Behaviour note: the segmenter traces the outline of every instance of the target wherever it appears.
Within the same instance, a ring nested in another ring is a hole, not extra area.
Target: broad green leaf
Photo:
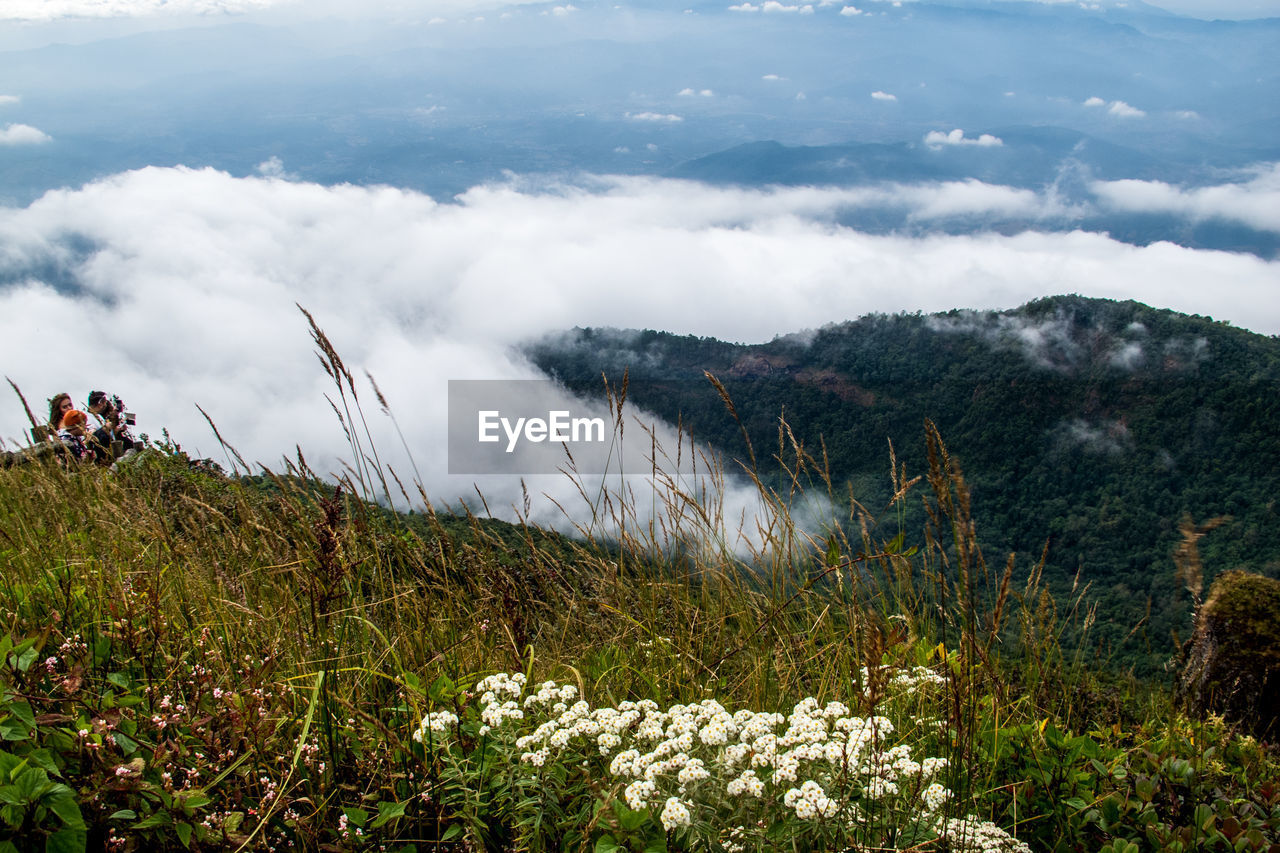
[[[36,728],[35,716],[29,703],[25,701],[19,701],[8,704],[8,712],[23,722],[27,727],[32,729]]]
[[[632,810],[619,801],[615,801],[613,807],[621,827],[628,832],[633,832],[643,825],[649,818],[648,810]]]
[[[61,776],[54,761],[52,752],[48,749],[35,749],[24,757],[32,764],[42,769],[47,773],[54,776]]]
[[[68,828],[51,834],[46,841],[45,848],[46,853],[85,853],[87,842],[87,833],[84,829],[76,830]]]
[[[197,809],[207,805],[213,801],[204,791],[195,790],[179,798],[181,805],[184,809]]]
[[[115,731],[110,734],[115,743],[124,755],[130,755],[138,749],[139,744],[131,738],[119,731]]]
[[[885,548],[886,553],[893,554],[898,554],[901,550],[905,540],[905,531],[900,531],[891,542],[886,545]]]
[[[611,835],[606,834],[600,837],[597,841],[594,847],[594,853],[613,853],[623,849]]]
[[[70,789],[64,788],[64,790],[46,798],[46,802],[49,808],[63,823],[67,829],[86,829],[85,824],[78,803],[74,794]]]
[[[447,675],[440,675],[432,684],[429,689],[428,694],[430,699],[435,702],[443,702],[452,697],[456,691],[456,685]]]
[[[11,657],[11,661],[16,655],[15,668],[21,672],[27,672],[37,659],[39,654],[35,648],[29,648],[20,654],[14,653]]]
[[[388,802],[384,801],[378,803],[379,813],[370,826],[373,830],[381,827],[391,820],[404,816],[407,803],[403,802]]]
[[[658,834],[649,839],[644,849],[644,853],[668,853],[668,850],[665,833]]]
[[[30,729],[18,719],[7,719],[0,722],[0,739],[7,741],[16,742],[28,740],[30,733]]]
[[[172,824],[172,818],[168,811],[159,811],[135,824],[131,828],[135,830],[150,829],[164,826],[168,826]]]

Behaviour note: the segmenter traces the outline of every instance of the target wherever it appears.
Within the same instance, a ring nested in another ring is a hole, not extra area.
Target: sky
[[[317,470],[336,471],[350,454],[300,306],[314,315],[353,372],[375,442],[400,473],[416,469],[429,495],[444,504],[474,493],[473,479],[447,475],[444,404],[448,379],[523,379],[541,376],[520,353],[522,344],[578,326],[646,328],[752,343],[877,312],[1012,308],[1040,296],[1069,293],[1137,301],[1216,318],[1264,334],[1280,334],[1280,260],[1259,253],[1191,248],[1176,236],[1205,225],[1280,236],[1280,162],[1250,161],[1247,149],[1235,166],[1213,166],[1194,184],[1178,172],[1113,177],[1089,174],[1069,197],[1058,184],[1028,187],[995,177],[893,180],[858,186],[717,186],[655,174],[538,174],[510,171],[441,199],[407,186],[312,180],[287,156],[264,157],[249,169],[157,161],[50,188],[33,201],[0,206],[0,365],[40,415],[46,399],[65,389],[82,402],[91,388],[115,391],[138,413],[138,430],[158,439],[163,428],[191,452],[227,461],[197,404],[244,458],[276,469],[300,447]],[[27,46],[76,34],[120,33],[176,12],[221,19],[319,14],[342,4],[254,0],[2,0],[0,17],[22,19]],[[0,89],[0,164],[68,144],[67,169],[124,133],[109,116],[146,108],[143,80],[104,95],[98,127],[63,131],[40,94]],[[1163,135],[1180,132],[1174,111],[1129,105],[1103,77],[1092,77],[1060,109],[1101,126],[1149,122]],[[910,146],[927,156],[1001,157],[1017,144],[1007,131],[938,118],[936,130],[911,129]],[[1135,243],[1085,225],[1112,213],[1174,222],[1169,239]],[[657,143],[696,124],[659,105],[618,111],[618,125],[642,124]],[[512,4],[386,3],[381,14],[502,15]],[[892,210],[912,227],[874,234],[848,225],[851,214]],[[897,110],[915,95],[865,86],[861,110]],[[0,409],[0,438],[19,445],[27,420],[16,400]],[[717,102],[722,96],[689,73],[689,87],[667,87],[675,103]],[[519,480],[497,477],[482,482],[497,509],[520,502]],[[1215,14],[1280,14],[1278,2],[1212,3]],[[243,161],[248,144],[229,127],[206,144]],[[948,230],[938,225],[956,220],[1022,222],[1019,228]],[[324,115],[328,81],[318,81],[298,111]],[[572,16],[572,4],[526,4],[527,15]],[[154,111],[174,135],[188,119],[168,105]],[[574,492],[557,478],[536,485],[563,500]],[[372,125],[347,131],[356,160]],[[381,412],[365,371],[374,378],[395,419]],[[762,92],[789,79],[776,73],[752,81]],[[731,489],[733,511],[752,505],[747,490]],[[556,524],[554,504],[539,502],[536,518]],[[764,100],[735,106],[743,115],[764,114]],[[1209,4],[1183,3],[1180,14],[1208,14]],[[786,122],[776,99],[768,122]],[[99,16],[95,31],[74,16]],[[892,133],[892,113],[875,128]]]
[[[346,12],[376,8],[443,16],[474,15],[521,5],[517,2],[497,0],[427,0],[423,2],[384,0],[354,2],[339,0],[5,0],[0,5],[0,19],[43,21],[74,18],[115,18],[163,15],[230,15],[279,8],[295,13],[306,7],[319,13]],[[1208,19],[1243,19],[1280,16],[1280,0],[1162,0],[1151,5],[1177,14]],[[547,6],[566,9],[573,4],[566,2]],[[1074,3],[1078,0],[1041,0],[1045,2]]]

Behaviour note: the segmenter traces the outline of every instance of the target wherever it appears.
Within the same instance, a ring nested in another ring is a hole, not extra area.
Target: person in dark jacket
[[[133,421],[132,414],[124,411],[124,405],[118,396],[108,395],[104,392],[95,390],[90,393],[88,398],[89,410],[98,419],[100,425],[93,435],[95,449],[101,459],[108,461],[114,457],[113,444],[118,441],[122,447],[121,452],[126,453],[135,447],[135,442],[129,432],[128,427]]]

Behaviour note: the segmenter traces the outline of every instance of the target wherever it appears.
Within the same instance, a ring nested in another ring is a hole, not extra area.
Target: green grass
[[[354,383],[317,328],[358,464],[340,486],[319,482],[302,459],[279,474],[231,478],[193,467],[177,447],[146,453],[115,471],[45,462],[0,470],[0,850],[163,849],[720,850],[969,849],[956,834],[939,836],[940,819],[987,819],[1034,850],[1280,850],[1280,756],[1218,719],[1189,720],[1164,688],[1114,675],[1085,654],[1092,614],[1046,593],[1036,567],[985,562],[964,483],[935,430],[925,431],[930,467],[915,479],[893,464],[893,503],[868,511],[860,507],[827,531],[802,531],[790,514],[806,491],[827,492],[820,467],[782,431],[777,454],[790,479],[756,485],[768,514],[755,558],[746,561],[706,531],[722,528],[716,503],[670,481],[657,492],[667,525],[652,524],[622,495],[601,496],[581,510],[621,536],[566,536],[439,511],[420,500],[413,516],[391,513],[370,500],[397,489],[364,436]],[[595,710],[650,700],[662,709],[713,700],[729,710],[788,713],[805,698],[848,705],[848,718],[886,717],[895,728],[875,745],[946,760],[947,805],[926,815],[921,786],[903,782],[898,795],[877,795],[867,776],[804,763],[799,779],[769,784],[759,800],[729,797],[723,748],[696,746],[711,775],[680,793],[674,771],[656,778],[657,798],[631,809],[626,775],[579,734],[535,763],[522,759],[539,712],[482,731],[483,679],[499,672],[569,686]],[[785,803],[789,787],[820,776],[832,812],[808,820]],[[919,666],[935,674],[936,686],[905,694],[892,679]],[[924,530],[899,529],[905,502],[927,509]],[[661,818],[666,797],[679,798],[691,814],[687,825]],[[427,715],[447,711],[458,720],[415,740]]]

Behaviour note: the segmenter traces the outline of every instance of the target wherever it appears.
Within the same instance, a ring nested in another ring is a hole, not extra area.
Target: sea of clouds
[[[408,479],[415,465],[428,495],[447,504],[475,494],[474,479],[448,475],[445,435],[448,379],[537,379],[540,375],[521,354],[521,343],[574,326],[648,328],[751,342],[876,312],[1011,308],[1038,296],[1067,293],[1127,299],[1215,317],[1262,333],[1280,333],[1280,262],[1165,243],[1139,247],[1087,232],[917,237],[867,235],[836,224],[841,210],[864,202],[865,191],[804,188],[747,191],[648,178],[596,178],[571,185],[510,183],[476,187],[449,203],[391,187],[324,186],[290,180],[278,164],[264,164],[264,175],[240,178],[214,169],[146,168],[47,195],[23,208],[0,208],[0,363],[39,413],[48,397],[65,389],[81,402],[91,388],[116,392],[139,414],[138,429],[157,437],[163,426],[191,452],[226,460],[197,403],[246,459],[275,467],[298,446],[321,472],[337,471],[351,452],[326,395],[335,396],[298,305],[310,310],[352,372],[381,457]],[[1021,190],[957,185],[905,188],[900,201],[925,215],[935,206],[1036,205]],[[521,502],[519,480],[481,478],[495,515]],[[17,398],[0,408],[0,436],[14,442],[28,426]],[[414,458],[409,461],[391,419],[382,414],[363,372],[375,377]],[[1167,203],[1177,189],[1142,186],[1144,204]],[[563,486],[534,477],[530,491],[563,494]],[[1275,171],[1260,172],[1258,192],[1271,191]],[[534,516],[553,521],[554,506],[540,502]],[[1203,192],[1193,202],[1202,209],[1216,200]],[[733,513],[751,504],[746,494],[734,500]]]

